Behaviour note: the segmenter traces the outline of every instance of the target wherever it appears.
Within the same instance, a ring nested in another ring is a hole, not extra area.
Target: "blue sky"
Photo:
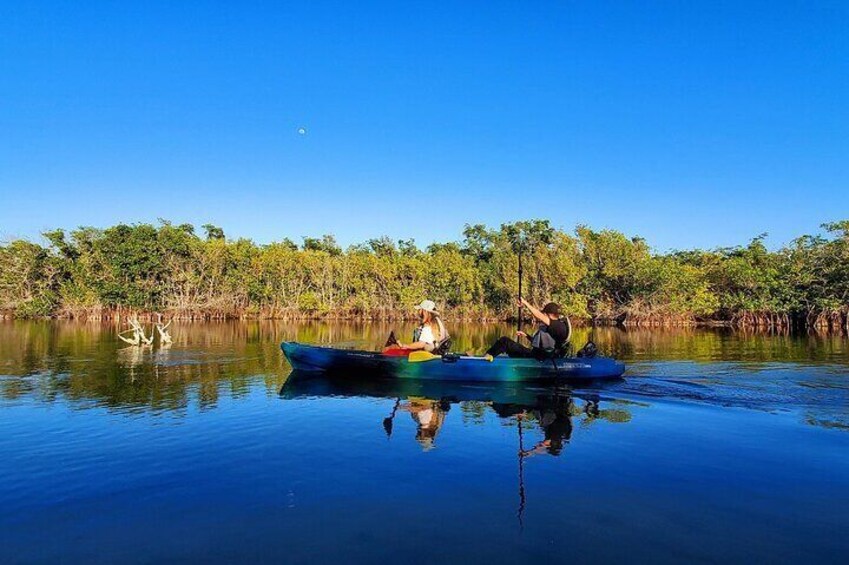
[[[263,242],[332,232],[343,245],[382,235],[427,242],[459,238],[464,223],[498,224],[516,219],[546,218],[564,229],[582,223],[643,236],[657,249],[733,245],[767,231],[773,246],[816,230],[821,223],[849,217],[849,2],[633,2],[571,1],[405,2],[0,2],[0,237],[36,237],[42,229],[156,220],[219,224],[230,234]]]

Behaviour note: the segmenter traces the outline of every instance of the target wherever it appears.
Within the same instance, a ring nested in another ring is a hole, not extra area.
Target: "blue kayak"
[[[383,378],[453,381],[524,382],[562,380],[567,381],[585,381],[621,378],[625,370],[624,363],[605,357],[580,358],[574,357],[547,359],[519,359],[500,356],[490,361],[482,357],[459,355],[447,355],[426,361],[412,362],[406,357],[388,356],[378,352],[339,349],[283,341],[281,347],[285,356],[294,369],[300,372],[315,372],[340,375]]]

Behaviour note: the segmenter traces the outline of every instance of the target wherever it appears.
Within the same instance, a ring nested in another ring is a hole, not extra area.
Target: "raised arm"
[[[540,322],[546,325],[550,324],[551,320],[549,316],[538,309],[523,298],[521,300],[521,305],[528,309],[533,316],[535,318]]]

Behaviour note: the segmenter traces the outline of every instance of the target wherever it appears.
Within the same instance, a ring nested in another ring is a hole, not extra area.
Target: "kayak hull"
[[[625,369],[624,363],[606,357],[549,359],[545,360],[527,359],[516,359],[500,356],[489,362],[482,357],[462,356],[455,358],[436,358],[432,360],[412,363],[405,357],[386,356],[376,352],[346,350],[288,342],[282,342],[281,347],[285,356],[294,369],[300,372],[306,372],[365,377],[448,381],[523,382],[560,380],[569,381],[583,381],[621,378]]]

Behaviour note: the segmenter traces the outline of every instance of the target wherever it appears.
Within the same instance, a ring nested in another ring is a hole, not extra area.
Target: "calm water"
[[[849,342],[844,338],[764,336],[705,331],[595,332],[600,348],[629,362],[627,380],[597,388],[561,389],[334,382],[292,378],[277,345],[283,338],[372,349],[380,345],[390,326],[250,324],[246,323],[176,326],[171,348],[124,349],[109,325],[0,322],[0,563],[205,561],[380,562],[652,561],[845,561],[849,544]],[[479,352],[506,327],[452,327],[458,349]]]

